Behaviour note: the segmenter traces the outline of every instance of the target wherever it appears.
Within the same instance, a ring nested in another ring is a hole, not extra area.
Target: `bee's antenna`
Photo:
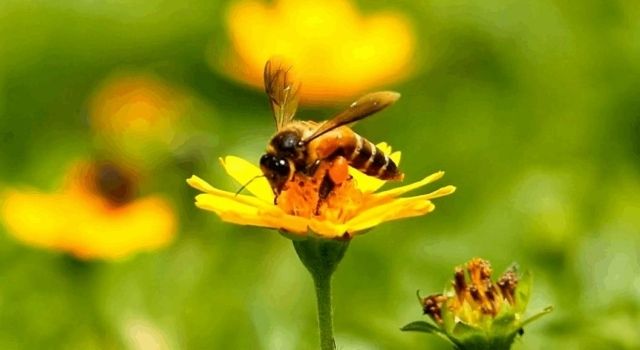
[[[235,194],[235,196],[239,195],[248,185],[256,179],[262,177],[266,176],[264,175],[257,175],[253,177],[240,187],[240,188]]]

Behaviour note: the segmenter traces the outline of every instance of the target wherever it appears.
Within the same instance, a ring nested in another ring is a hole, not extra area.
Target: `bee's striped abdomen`
[[[396,164],[381,150],[372,143],[359,135],[354,133],[356,144],[351,154],[345,154],[351,166],[361,171],[370,176],[373,176],[383,180],[395,180],[403,178],[403,174],[399,172]]]

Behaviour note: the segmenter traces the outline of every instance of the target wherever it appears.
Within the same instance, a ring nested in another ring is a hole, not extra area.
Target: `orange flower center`
[[[347,164],[336,164],[327,162],[321,164],[312,177],[302,173],[296,173],[291,180],[287,183],[277,199],[277,205],[285,212],[292,215],[309,218],[316,218],[338,223],[343,223],[354,215],[356,211],[363,204],[363,193],[358,189],[356,181],[350,176],[346,176],[339,182],[335,180],[336,174],[347,173],[337,167],[347,167]]]
[[[133,200],[136,194],[136,175],[134,171],[107,161],[98,161],[91,163],[78,165],[71,171],[68,181],[68,188],[84,193],[90,194],[104,200],[105,204],[110,207],[120,207],[129,203]]]

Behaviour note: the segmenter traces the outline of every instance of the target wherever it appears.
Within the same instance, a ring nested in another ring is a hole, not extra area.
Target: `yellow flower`
[[[8,232],[21,241],[29,245],[67,252],[81,259],[117,259],[139,251],[152,250],[166,245],[171,241],[175,233],[176,224],[173,211],[167,202],[161,196],[151,196],[134,199],[129,175],[125,171],[110,164],[77,164],[69,170],[67,182],[60,191],[53,193],[45,193],[33,190],[9,189],[4,193],[0,216]]]
[[[449,195],[455,191],[455,186],[445,186],[431,193],[410,197],[399,197],[405,193],[424,186],[442,177],[445,173],[437,172],[415,183],[380,192],[375,192],[386,182],[366,175],[350,167],[351,179],[336,187],[326,199],[318,207],[317,186],[313,188],[314,179],[294,177],[280,195],[274,205],[274,195],[265,177],[258,177],[245,188],[253,195],[242,195],[217,189],[195,175],[187,180],[188,184],[204,193],[196,196],[196,207],[215,212],[222,220],[237,224],[273,228],[296,235],[305,236],[312,233],[325,238],[348,238],[387,221],[427,214],[436,208],[431,199]],[[245,160],[232,155],[220,160],[227,173],[240,184],[247,184],[252,178],[262,175],[260,168]],[[384,144],[378,144],[379,148],[389,154],[391,148]],[[389,155],[394,161],[399,162],[400,152]]]
[[[324,104],[351,98],[375,87],[398,81],[408,74],[411,69],[410,64],[415,49],[415,37],[407,18],[396,12],[387,11],[365,16],[359,13],[349,0],[316,1],[312,0],[277,0],[271,3],[253,0],[243,0],[232,5],[227,14],[227,27],[233,52],[222,64],[225,70],[237,79],[262,89],[262,77],[264,62],[273,56],[284,56],[296,67],[304,84],[304,89],[301,93],[302,102]]]
[[[89,101],[89,116],[96,146],[102,154],[106,154],[112,159],[119,159],[119,162],[130,162],[140,168],[152,169],[157,164],[170,156],[170,152],[183,144],[186,139],[186,128],[190,125],[185,121],[193,102],[186,94],[151,75],[136,73],[137,74],[117,75],[106,79]]]
[[[96,93],[90,102],[90,115],[92,127],[95,132],[112,137],[136,139],[143,138],[152,138],[164,143],[168,144],[172,141],[175,132],[174,127],[182,113],[177,92],[159,80],[151,76],[138,74],[136,75],[126,75],[109,78]]]

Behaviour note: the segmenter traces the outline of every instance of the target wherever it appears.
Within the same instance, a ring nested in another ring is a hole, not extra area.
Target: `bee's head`
[[[295,130],[288,130],[277,133],[271,140],[270,145],[274,152],[276,154],[281,157],[293,160],[295,162],[303,161],[305,157],[305,148],[301,141],[301,135]]]
[[[289,181],[293,176],[295,169],[294,164],[286,158],[277,156],[273,154],[267,153],[262,156],[260,160],[260,168],[267,179],[276,195],[280,193],[287,181]]]

